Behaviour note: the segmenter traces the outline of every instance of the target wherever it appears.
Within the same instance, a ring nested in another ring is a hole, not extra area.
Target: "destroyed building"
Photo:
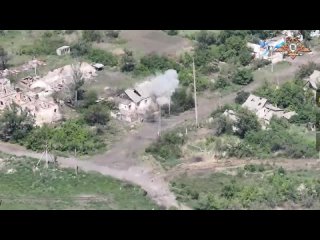
[[[125,94],[120,100],[118,99],[119,112],[115,115],[112,115],[121,120],[124,120],[128,122],[141,121],[143,121],[144,117],[148,110],[153,109],[155,110],[157,107],[155,103],[149,95],[141,89],[137,88],[133,89],[129,89],[125,90]]]
[[[51,99],[41,100],[37,94],[32,92],[23,92],[19,90],[14,88],[7,84],[4,87],[3,83],[0,89],[0,112],[4,110],[8,107],[10,108],[11,104],[15,103],[23,109],[29,111],[35,118],[36,125],[42,126],[45,123],[49,123],[54,122],[60,120],[62,116],[60,114],[58,105]]]
[[[314,70],[314,71],[309,77],[304,79],[306,82],[304,87],[304,91],[305,90],[311,89],[314,94],[315,97],[316,95],[316,90],[317,90],[320,83],[320,71],[316,70]]]
[[[258,118],[263,125],[267,125],[269,124],[272,117],[275,116],[279,118],[284,118],[288,120],[293,116],[297,114],[293,111],[288,112],[284,110],[270,104],[266,98],[259,97],[252,94],[250,94],[246,101],[242,104],[242,107],[244,107],[251,111],[251,112],[255,113]]]

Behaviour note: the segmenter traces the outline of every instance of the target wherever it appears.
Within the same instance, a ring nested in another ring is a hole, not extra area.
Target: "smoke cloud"
[[[174,92],[178,87],[179,83],[178,74],[176,70],[170,69],[171,70],[167,70],[164,74],[156,75],[155,77],[148,81],[146,81],[137,85],[136,89],[138,89],[145,94],[154,97],[159,105],[164,105],[169,103],[171,97]]]

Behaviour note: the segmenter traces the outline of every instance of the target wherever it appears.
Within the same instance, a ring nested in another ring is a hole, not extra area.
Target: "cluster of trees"
[[[251,52],[246,45],[248,38],[249,33],[246,31],[239,31],[225,30],[221,31],[217,34],[213,32],[205,31],[201,31],[197,34],[195,38],[198,43],[197,49],[205,52],[213,57],[219,59],[217,60],[224,61],[234,63],[239,63],[243,66],[247,65],[251,62],[252,58]]]
[[[315,175],[299,174],[287,172],[282,168],[271,169],[274,173],[261,179],[261,175],[265,170],[270,169],[270,166],[255,166],[253,165],[243,170],[239,170],[238,175],[231,178],[224,174],[214,174],[209,177],[194,178],[187,180],[182,177],[173,182],[173,190],[177,192],[182,201],[190,203],[195,209],[202,210],[233,209],[272,209],[286,203],[297,205],[303,208],[316,208],[320,204],[319,200],[320,192],[320,184]],[[249,180],[242,175],[245,172],[252,175]],[[260,172],[261,174],[251,174],[252,170]],[[298,188],[303,185],[303,189]]]
[[[272,119],[269,127],[268,131],[262,131],[264,130],[249,132],[245,137],[245,142],[249,144],[254,149],[254,153],[256,156],[263,157],[273,156],[274,154],[286,157],[295,158],[311,157],[315,157],[317,154],[315,147],[315,139],[309,139],[305,134],[293,131],[289,131],[290,126],[286,120]]]
[[[93,124],[105,125],[108,120],[108,115],[103,115],[104,108],[95,107],[89,107],[82,118],[75,120],[69,120],[63,123],[58,128],[50,125],[45,125],[41,127],[34,127],[34,116],[30,114],[27,110],[24,110],[15,104],[13,104],[2,113],[0,119],[0,138],[4,141],[8,141],[21,144],[33,150],[39,151],[44,149],[46,143],[48,143],[51,150],[64,151],[73,151],[76,147],[80,153],[85,154],[92,152],[105,146],[103,141],[95,131],[90,129],[87,125],[95,125]]]
[[[23,139],[22,144],[28,148],[36,151],[40,151],[44,149],[47,142],[49,147],[49,148],[56,151],[65,152],[69,151],[72,152],[75,148],[81,154],[87,154],[95,151],[106,146],[103,141],[99,138],[95,132],[86,127],[86,126],[83,122],[75,120],[68,120],[62,124],[58,127],[54,128],[50,126],[45,125],[42,127],[36,127]]]
[[[194,101],[193,94],[185,88],[182,87],[182,88],[177,89],[173,94],[171,98],[171,113],[175,114],[176,113],[180,113],[188,110],[194,107]]]
[[[239,120],[235,122],[224,116],[218,117],[215,122],[216,134],[219,135],[225,134],[226,135],[234,135],[240,138],[240,140],[236,138],[225,138],[223,144],[217,140],[215,146],[216,150],[220,152],[226,152],[228,157],[252,157],[252,156],[261,158],[279,156],[294,158],[311,157],[316,157],[315,140],[309,138],[305,135],[292,130],[290,132],[290,125],[287,120],[283,119],[272,118],[267,130],[262,130],[257,118],[254,114],[244,110],[236,110]]]
[[[258,120],[256,115],[250,111],[244,108],[238,108],[240,109],[236,110],[236,115],[238,119],[237,121],[233,121],[228,118],[229,117],[221,116],[216,119],[216,131],[217,135],[228,134],[234,134],[240,137],[240,138],[244,138],[247,133],[251,131],[258,131],[262,128]]]
[[[278,88],[275,86],[265,83],[260,89],[256,90],[256,95],[267,98],[270,102],[277,106],[282,108],[286,108],[297,112],[297,115],[294,116],[289,120],[294,123],[304,123],[315,122],[316,118],[316,114],[320,110],[316,107],[313,93],[308,90],[306,92],[303,88],[304,86],[304,82],[300,80],[293,80],[295,81],[288,82],[282,85]]]

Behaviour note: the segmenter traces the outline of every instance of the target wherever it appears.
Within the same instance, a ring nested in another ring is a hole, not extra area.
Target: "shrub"
[[[40,39],[38,39],[31,45],[26,45],[22,46],[20,50],[20,54],[33,55],[56,55],[56,49],[64,45],[65,45],[65,43],[62,37],[58,35],[54,35],[50,32],[47,32],[42,35]]]
[[[120,33],[120,31],[118,30],[109,30],[105,31],[106,36],[109,38],[118,38]]]
[[[193,97],[191,93],[188,93],[186,88],[178,88],[173,94],[171,98],[171,103],[172,101],[171,108],[171,112],[174,113],[178,113],[186,111],[194,107],[194,101]]]
[[[87,128],[84,124],[78,121],[70,120],[64,123],[60,126],[56,128],[52,128],[48,126],[38,127],[33,130],[23,141],[22,144],[26,146],[26,147],[35,151],[42,151],[44,148],[44,143],[48,142],[49,146],[51,150],[55,150],[63,152],[68,151],[74,151],[75,148],[81,154],[87,154],[101,148],[105,146],[104,142],[91,132]]]
[[[313,62],[309,62],[308,64],[303,64],[305,65],[300,66],[298,72],[296,74],[296,78],[301,79],[303,79],[310,76],[314,71],[315,70],[320,70],[320,65]]]
[[[16,142],[21,140],[22,139],[27,136],[32,129],[35,122],[34,117],[26,110],[24,110],[20,107],[14,103],[10,106],[10,109],[8,106],[0,116],[0,138],[5,141],[12,141]]]
[[[253,64],[252,69],[255,70],[256,70],[270,64],[271,62],[270,60],[262,59],[255,59],[253,62]]]
[[[71,46],[72,51],[71,52],[71,56],[73,57],[77,57],[86,56],[91,50],[91,44],[88,42],[84,41],[80,41]]]
[[[82,39],[87,42],[101,42],[102,40],[102,36],[100,31],[96,30],[83,30],[82,33]]]
[[[224,75],[219,75],[217,80],[215,81],[213,85],[213,89],[224,89],[231,85],[227,77],[223,76]]]
[[[224,134],[231,134],[232,132],[232,127],[234,123],[227,118],[226,116],[222,115],[216,119],[215,124],[216,129],[216,133],[218,136]]]
[[[87,92],[85,92],[83,102],[83,107],[87,108],[92,105],[95,105],[97,100],[98,100],[98,95],[96,91],[95,90],[91,90]]]
[[[136,62],[133,56],[133,52],[126,49],[125,48],[125,53],[122,57],[120,63],[120,70],[123,72],[129,72],[133,71],[136,65]]]
[[[100,124],[101,125],[106,125],[106,124],[110,119],[110,113],[108,109],[106,107],[99,104],[93,104],[95,105],[91,105],[85,110],[84,114],[84,118],[86,122],[90,125]]]
[[[164,30],[164,32],[165,32],[169,35],[176,35],[180,32],[177,30]]]
[[[237,84],[242,85],[246,85],[253,81],[253,75],[251,70],[243,68],[237,71],[232,78],[232,81]]]
[[[245,134],[251,131],[257,131],[261,129],[261,126],[258,120],[256,115],[250,111],[246,109],[240,109],[237,113],[238,121],[236,121],[235,125],[237,129],[236,133],[240,138],[244,138]]]
[[[91,51],[89,52],[87,57],[92,61],[98,63],[102,63],[103,65],[110,66],[112,67],[117,65],[118,63],[118,61],[116,57],[110,53],[106,51],[99,49],[91,49]]]
[[[143,56],[140,60],[140,65],[144,66],[149,72],[154,73],[158,72],[159,71],[165,71],[169,69],[174,69],[178,71],[179,69],[179,65],[174,61],[164,56],[162,56],[155,54],[148,54],[150,55]]]
[[[199,44],[202,44],[208,46],[216,43],[217,39],[216,34],[214,32],[210,32],[205,30],[201,30],[201,31],[197,33],[195,37]]]
[[[238,94],[237,95],[235,99],[235,103],[240,104],[242,104],[246,101],[250,94],[249,92],[241,91],[236,93]]]
[[[151,154],[159,161],[165,166],[169,166],[172,161],[181,158],[182,156],[181,146],[183,145],[185,141],[185,137],[181,136],[174,132],[170,132],[160,137],[158,141],[152,144],[145,150],[146,152]]]

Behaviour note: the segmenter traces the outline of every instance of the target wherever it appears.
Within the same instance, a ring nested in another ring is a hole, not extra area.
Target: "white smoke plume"
[[[155,77],[148,81],[138,84],[136,88],[143,92],[147,95],[155,97],[158,104],[160,105],[164,105],[169,103],[171,97],[174,92],[178,87],[179,83],[178,74],[176,70],[170,69],[165,72],[165,73],[160,75],[156,75]]]

